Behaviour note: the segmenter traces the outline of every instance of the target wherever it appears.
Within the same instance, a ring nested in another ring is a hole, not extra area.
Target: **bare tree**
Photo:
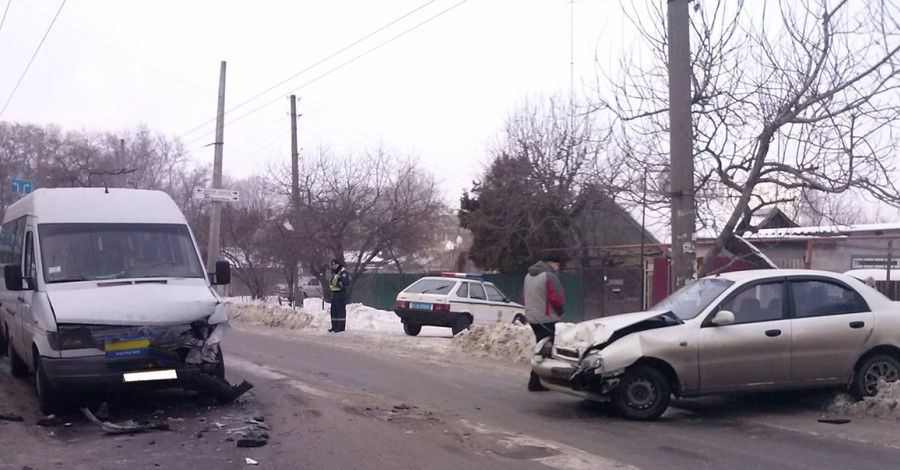
[[[692,113],[694,130],[695,188],[700,227],[714,228],[719,233],[699,272],[705,274],[720,251],[735,241],[734,234],[755,230],[750,219],[760,209],[787,204],[805,192],[838,194],[854,190],[891,205],[900,205],[900,197],[893,172],[898,144],[896,136],[900,126],[900,10],[896,3],[873,0],[861,1],[807,0],[754,3],[712,0],[695,2],[692,15],[693,39]],[[630,180],[621,184],[634,186],[638,175],[667,173],[667,152],[666,40],[663,3],[649,2],[649,13],[632,10],[631,17],[653,54],[653,61],[644,63],[632,56],[617,78],[605,77],[613,85],[610,93],[600,94],[598,109],[610,110],[620,119],[617,137],[623,151],[620,165],[631,168]],[[663,182],[662,195],[666,197],[664,178],[654,178]],[[724,218],[724,224],[710,222]]]
[[[353,277],[370,267],[376,258],[408,256],[418,252],[435,243],[437,221],[447,211],[432,177],[419,171],[414,160],[395,155],[380,147],[357,156],[335,155],[323,147],[313,154],[305,155],[301,158],[300,207],[290,220],[298,244],[303,265],[311,272],[324,275],[323,268],[331,258],[344,259]],[[273,172],[286,202],[290,192],[290,175],[288,167]],[[290,214],[286,207],[283,213]]]
[[[275,201],[263,178],[256,176],[245,180],[229,182],[228,186],[239,191],[241,200],[236,203],[229,203],[224,206],[222,212],[222,243],[224,255],[235,267],[234,276],[246,286],[254,298],[264,298],[268,293],[267,272],[274,267],[274,251],[270,245],[274,222],[270,218]]]
[[[587,189],[602,186],[604,137],[590,115],[577,115],[569,103],[552,98],[526,102],[508,119],[498,144],[492,151],[493,160],[483,177],[461,199],[460,220],[462,226],[472,231],[474,237],[469,257],[480,268],[508,272],[521,272],[546,249],[570,250],[582,245],[589,235],[579,230],[584,225],[575,223],[587,206],[581,198]]]

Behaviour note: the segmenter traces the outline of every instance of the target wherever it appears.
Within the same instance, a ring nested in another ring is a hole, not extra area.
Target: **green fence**
[[[400,291],[420,278],[431,274],[364,273],[354,280],[351,295],[351,302],[360,303],[373,308],[384,310],[392,310],[397,295]],[[564,273],[560,275],[565,291],[565,313],[561,321],[568,322],[577,322],[582,320],[582,307],[581,276],[577,273]],[[487,279],[494,284],[512,300],[516,302],[521,302],[524,275],[502,274],[487,274]]]

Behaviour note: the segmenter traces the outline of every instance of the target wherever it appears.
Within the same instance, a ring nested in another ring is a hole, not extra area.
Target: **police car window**
[[[455,285],[456,281],[439,279],[421,279],[407,288],[405,292],[432,294],[448,294],[454,285]]]
[[[478,284],[471,284],[470,289],[470,293],[469,295],[471,299],[485,300],[487,299],[482,285]]]
[[[503,302],[505,298],[503,294],[499,289],[492,285],[485,284],[484,287],[487,292],[488,299],[495,302]]]
[[[469,287],[468,289],[469,283],[463,281],[457,291],[457,296],[463,298],[467,298],[469,289]]]

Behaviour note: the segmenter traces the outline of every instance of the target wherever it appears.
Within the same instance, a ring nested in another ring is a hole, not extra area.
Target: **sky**
[[[197,163],[212,165],[218,83],[221,61],[227,62],[223,172],[237,179],[263,173],[271,162],[290,162],[290,94],[298,96],[298,135],[301,154],[326,146],[338,152],[359,154],[379,146],[419,159],[421,168],[436,177],[448,203],[455,204],[488,163],[488,151],[499,136],[506,118],[526,99],[553,95],[566,96],[596,80],[595,57],[609,65],[627,40],[619,0],[392,0],[384,3],[359,0],[308,1],[150,0],[0,0],[0,110],[0,120],[41,125],[54,124],[66,130],[117,132],[142,126],[182,140]]]
[[[518,325],[474,325],[468,330],[453,337],[449,328],[424,327],[416,338],[405,335],[398,317],[391,311],[379,310],[357,303],[347,305],[347,331],[340,334],[351,336],[354,347],[372,350],[387,348],[401,355],[426,357],[430,360],[440,359],[452,362],[455,355],[462,354],[489,358],[516,368],[528,367],[534,344],[534,336],[530,327]],[[267,326],[275,329],[294,330],[301,334],[330,335],[326,331],[330,326],[329,305],[318,298],[309,298],[296,310],[269,302],[248,300],[240,298],[228,298],[227,311],[232,322]],[[879,391],[877,395],[857,402],[844,392],[835,394],[823,410],[838,415],[857,417],[863,416],[889,420],[900,419],[900,382],[894,382]],[[557,334],[575,325],[571,323],[558,323],[556,329]],[[253,365],[257,373],[266,367]],[[224,343],[227,352],[227,336]]]

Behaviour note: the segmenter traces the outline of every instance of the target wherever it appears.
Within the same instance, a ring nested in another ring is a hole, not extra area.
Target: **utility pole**
[[[292,172],[291,195],[291,221],[294,227],[295,233],[299,227],[298,223],[299,199],[299,166],[297,136],[297,125],[296,96],[291,94],[290,100],[291,136],[291,158]],[[290,267],[290,279],[291,305],[295,304],[298,277],[297,260],[294,254],[294,250],[289,250],[291,266]]]
[[[221,188],[223,151],[224,129],[225,85],[226,62],[222,61],[220,67],[220,74],[217,111],[216,130],[214,146],[214,162],[212,187],[216,189]],[[210,223],[207,266],[207,272],[215,272],[215,263],[219,260],[220,248],[221,201],[211,200],[210,205]]]
[[[689,23],[689,4],[691,0],[668,0],[669,77],[670,129],[670,184],[672,241],[671,245],[672,257],[671,270],[674,290],[683,286],[694,277],[694,263],[696,254],[694,243],[695,219],[693,177],[694,165],[692,151],[692,122],[690,104],[691,95],[690,82],[691,77]]]
[[[125,153],[125,143],[124,139],[119,139],[119,148],[117,154],[117,160],[118,174],[116,177],[115,186],[120,188],[126,187],[126,176]]]

